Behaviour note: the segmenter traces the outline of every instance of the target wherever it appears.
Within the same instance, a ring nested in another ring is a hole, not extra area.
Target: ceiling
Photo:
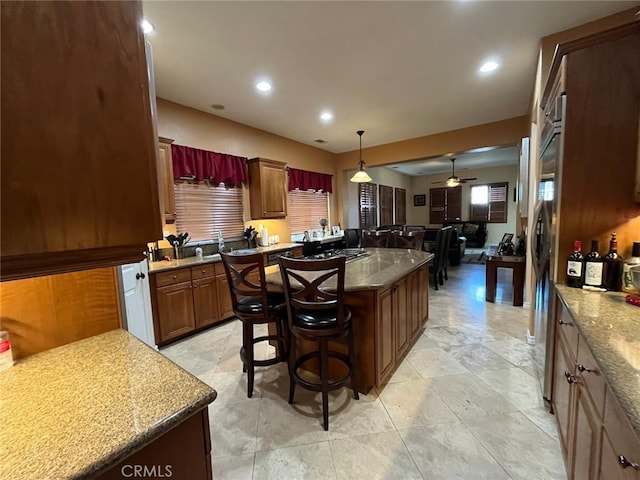
[[[156,88],[160,97],[335,153],[358,150],[357,130],[364,129],[363,148],[524,115],[532,92],[540,38],[630,8],[634,2],[612,1],[451,1],[341,1],[337,2],[311,1],[211,1],[207,2],[143,1],[144,15],[156,28],[148,37],[153,47]],[[491,74],[477,74],[481,62],[494,57],[502,66]],[[268,78],[274,87],[268,95],[258,93],[254,86],[260,78]],[[332,110],[335,119],[324,123],[318,118],[322,110]],[[211,104],[224,104],[224,110],[213,110]],[[313,142],[322,138],[326,143]]]

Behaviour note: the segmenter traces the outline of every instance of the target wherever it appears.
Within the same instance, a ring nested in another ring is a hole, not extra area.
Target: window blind
[[[475,185],[471,187],[471,203],[470,220],[475,221],[485,221],[493,223],[507,223],[508,182],[505,182],[482,185]]]
[[[174,186],[176,209],[176,227],[178,232],[188,232],[192,240],[209,240],[218,238],[217,231],[222,229],[223,237],[238,237],[242,235],[244,228],[242,193],[242,188],[225,188],[224,184],[214,186],[206,182],[195,183],[180,181],[176,181]]]
[[[291,233],[302,233],[306,230],[320,229],[319,219],[322,218],[329,220],[329,207],[328,209],[329,194],[325,192],[320,192],[311,190],[303,191],[297,189],[288,192],[288,218],[290,225]],[[326,228],[329,232],[330,225]]]
[[[380,225],[389,225],[393,224],[393,187],[383,185],[379,185],[379,189],[380,215]]]
[[[358,183],[359,193],[359,206],[360,228],[366,230],[374,228],[377,226],[377,185],[373,183]]]

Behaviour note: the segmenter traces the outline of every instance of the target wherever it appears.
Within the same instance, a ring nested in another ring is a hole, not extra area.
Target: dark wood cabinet
[[[398,282],[396,287],[397,317],[395,337],[396,343],[396,356],[401,359],[408,351],[411,344],[411,320],[413,313],[411,309],[412,305],[412,299],[413,295],[408,287],[409,279],[415,278],[413,272]]]
[[[3,75],[1,89],[1,161],[0,182],[1,279],[6,280],[128,263],[140,262],[148,242],[162,237],[158,190],[157,155],[148,80],[144,38],[139,25],[142,18],[142,2],[18,2],[2,2],[1,69],[11,75]],[[92,48],[70,48],[70,37],[75,45],[88,45]]]
[[[216,270],[216,285],[218,300],[218,318],[223,319],[229,318],[234,315],[230,291],[228,281],[222,264],[215,264]]]
[[[167,138],[159,137],[159,148],[158,165],[160,189],[161,211],[165,223],[170,224],[175,223],[176,217],[176,210],[173,171],[171,146],[174,140]]]
[[[154,312],[154,318],[157,328],[158,344],[177,338],[189,333],[195,329],[195,321],[193,305],[192,285],[190,281],[157,288],[155,291],[155,295],[157,303],[157,312]]]
[[[249,174],[250,206],[251,215],[252,219],[284,218],[287,214],[287,182],[286,163],[276,161],[262,158],[254,158],[248,161]]]
[[[192,281],[193,291],[193,304],[195,319],[195,327],[198,328],[214,324],[219,318],[219,310],[217,286],[217,281],[215,277],[211,277]]]
[[[396,347],[395,340],[396,330],[395,326],[397,314],[396,286],[391,286],[380,292],[378,295],[376,326],[376,380],[378,385],[383,384],[393,371],[395,364],[395,355]]]

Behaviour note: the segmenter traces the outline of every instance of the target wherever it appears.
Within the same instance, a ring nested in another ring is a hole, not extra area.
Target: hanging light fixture
[[[359,163],[359,170],[354,174],[350,180],[351,182],[360,183],[370,182],[372,180],[370,176],[365,172],[364,167],[365,163],[362,158],[362,136],[365,131],[361,130],[356,132],[360,138]]]

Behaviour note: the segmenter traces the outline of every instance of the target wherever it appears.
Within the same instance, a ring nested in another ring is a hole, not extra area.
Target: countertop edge
[[[76,478],[81,479],[91,479],[101,475],[127,458],[141,450],[190,417],[206,407],[216,399],[217,393],[213,388],[209,393],[183,409],[173,414],[172,416],[157,424],[145,432],[135,437],[128,443],[120,448],[118,452],[109,457],[104,458],[87,466]]]
[[[564,285],[554,285],[556,291],[560,300],[567,310],[574,321],[579,332],[584,339],[592,355],[603,374],[607,386],[607,390],[612,390],[619,406],[624,412],[637,437],[640,438],[640,417],[631,409],[627,406],[634,404],[634,401],[625,390],[620,388],[620,386],[616,380],[615,372],[612,372],[607,363],[603,363],[597,352],[597,347],[594,352],[593,338],[590,333],[585,329],[580,317],[571,307],[568,303],[562,292],[562,288],[571,288]],[[592,294],[606,295],[606,293],[589,292]]]

